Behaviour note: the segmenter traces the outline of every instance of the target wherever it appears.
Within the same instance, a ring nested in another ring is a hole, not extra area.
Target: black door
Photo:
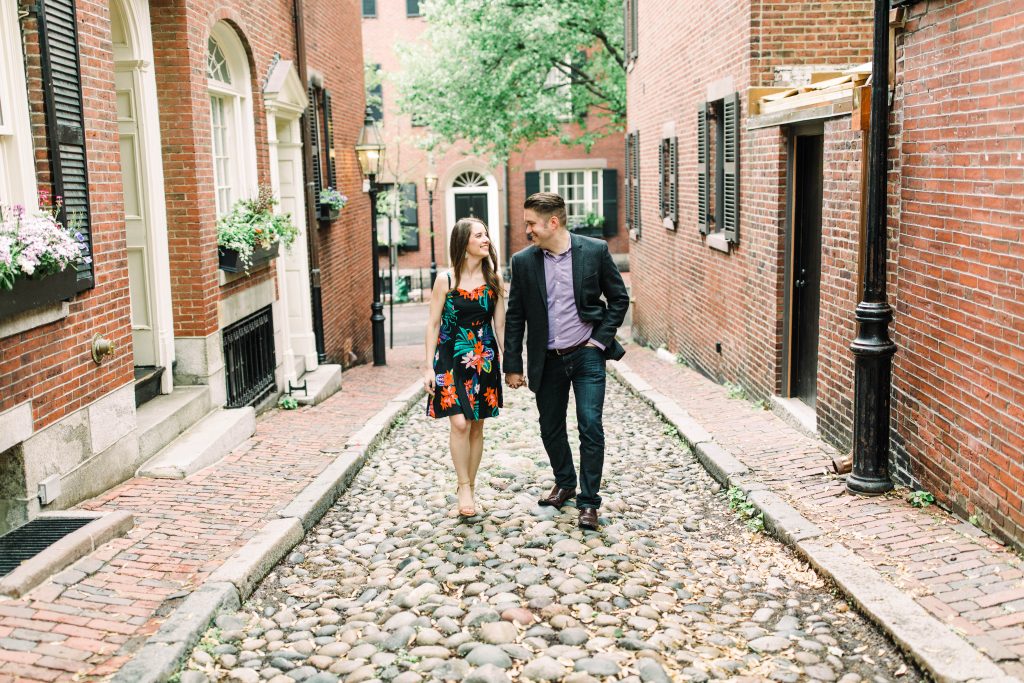
[[[487,206],[487,193],[479,193],[477,194],[455,194],[455,208],[456,220],[469,217],[477,217],[489,226]]]
[[[791,395],[799,398],[813,407],[816,399],[816,388],[820,294],[822,201],[823,177],[823,135],[795,137],[795,166],[793,176],[793,238],[792,300]]]

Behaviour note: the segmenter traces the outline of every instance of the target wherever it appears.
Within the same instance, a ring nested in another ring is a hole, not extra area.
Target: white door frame
[[[161,379],[160,393],[169,394],[173,388],[172,366],[175,356],[166,207],[162,161],[158,102],[153,64],[153,49],[149,5],[146,0],[111,0],[110,13],[119,12],[127,42],[113,45],[115,72],[131,72],[137,112],[136,119],[138,127],[141,201],[145,204],[148,231],[145,265],[148,279],[153,331],[156,341],[156,363],[165,369]]]
[[[459,217],[455,214],[455,194],[487,194],[488,220],[488,227],[491,240],[496,252],[497,264],[501,266],[503,249],[499,208],[499,185],[493,173],[479,161],[469,159],[458,162],[447,169],[439,183],[445,190],[446,224],[444,233],[445,241],[441,248],[444,263],[450,266],[448,254],[452,228]],[[477,172],[487,180],[487,187],[458,188],[453,186],[454,181],[464,172]]]
[[[297,380],[296,359],[301,358],[307,372],[319,367],[313,329],[307,252],[308,246],[305,195],[303,191],[295,205],[292,217],[299,233],[290,249],[282,249],[277,265],[280,311],[281,341],[284,381]],[[282,60],[275,65],[263,90],[266,112],[271,182],[275,197],[281,197],[281,160],[288,154],[293,162],[293,186],[304,190],[301,141],[301,116],[309,103],[306,91],[291,61]],[[279,140],[278,125],[288,130],[288,140]]]

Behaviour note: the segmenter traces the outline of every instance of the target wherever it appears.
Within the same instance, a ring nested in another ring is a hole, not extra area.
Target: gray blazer
[[[538,391],[543,373],[548,340],[547,289],[542,250],[532,245],[511,257],[511,279],[505,323],[505,355],[502,366],[506,373],[523,373],[522,351],[525,331],[529,387],[534,393]],[[572,253],[573,285],[576,305],[582,321],[594,324],[592,338],[604,345],[606,358],[617,360],[623,357],[625,351],[615,338],[616,331],[623,322],[629,305],[629,296],[621,276],[612,259],[606,242],[570,233]]]

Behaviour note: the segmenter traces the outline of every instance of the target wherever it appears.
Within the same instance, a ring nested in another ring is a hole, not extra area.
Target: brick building
[[[598,141],[587,154],[582,147],[566,146],[551,138],[525,146],[511,156],[506,166],[494,166],[491,161],[470,154],[466,145],[454,145],[441,154],[430,155],[416,145],[429,128],[414,125],[410,116],[398,113],[395,77],[401,68],[396,46],[415,42],[426,28],[426,20],[420,15],[418,0],[363,0],[363,56],[368,65],[377,65],[382,78],[379,94],[383,103],[378,116],[383,136],[388,145],[387,172],[381,182],[388,187],[398,186],[409,202],[398,221],[392,221],[393,241],[397,241],[398,267],[403,274],[411,275],[415,286],[421,272],[426,279],[430,264],[429,196],[424,187],[424,177],[431,171],[439,177],[433,203],[436,265],[442,271],[448,264],[447,235],[458,218],[471,214],[483,218],[488,225],[502,266],[512,254],[528,245],[520,207],[527,194],[548,188],[565,192],[569,183],[582,195],[576,206],[570,207],[570,214],[597,213],[605,217],[605,226],[587,234],[604,237],[624,268],[629,244],[623,225],[624,213],[619,199],[623,174],[622,134],[613,134]],[[389,229],[387,217],[380,217],[378,230],[384,242]],[[381,269],[387,269],[387,250],[381,249]]]
[[[864,184],[868,108],[863,63],[871,59],[872,3],[738,2],[677,12],[671,2],[627,2],[633,56],[628,75],[627,179],[634,292],[633,331],[640,340],[666,348],[711,377],[742,386],[751,397],[768,399],[846,453],[852,442],[854,312],[862,280]],[[1024,68],[1024,9],[1017,3],[963,0],[954,2],[903,2],[892,14],[894,96],[890,132],[888,291],[895,318],[890,333],[898,348],[893,365],[891,467],[895,481],[932,491],[941,503],[1019,547],[1024,541],[1024,456],[1022,400],[1024,289],[1020,218],[1024,193],[1019,132],[1024,119],[1021,85]]]
[[[44,510],[65,508],[133,475],[140,465],[197,421],[225,406],[249,411],[273,401],[288,384],[328,361],[350,363],[367,355],[369,344],[369,246],[356,229],[370,219],[353,147],[363,120],[362,58],[356,0],[270,0],[218,2],[195,0],[44,0],[40,3],[3,3],[0,22],[0,202],[35,209],[38,189],[62,197],[88,239],[92,263],[39,281],[19,280],[11,292],[0,291],[0,532]],[[218,256],[216,223],[237,200],[256,196],[258,186],[268,186],[300,231],[293,247],[255,262],[249,274],[229,272]],[[337,187],[352,200],[337,218],[307,221],[302,130],[315,128],[313,157],[318,180]],[[314,251],[321,269],[324,313],[322,347],[318,348],[310,291],[309,251]],[[293,6],[302,8],[309,82],[300,80]],[[114,353],[94,361],[95,337],[112,342]],[[50,494],[39,498],[36,487],[46,480]]]

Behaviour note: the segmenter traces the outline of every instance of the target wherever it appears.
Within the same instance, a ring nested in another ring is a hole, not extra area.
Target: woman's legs
[[[475,472],[471,468],[472,455],[470,422],[462,415],[452,415],[450,419],[450,451],[458,482],[457,495],[460,514],[472,515],[475,511],[473,501],[472,483]]]
[[[483,436],[484,420],[481,419],[470,422],[470,431],[469,435],[470,449],[470,479],[474,488],[478,470],[482,459],[483,447]]]

